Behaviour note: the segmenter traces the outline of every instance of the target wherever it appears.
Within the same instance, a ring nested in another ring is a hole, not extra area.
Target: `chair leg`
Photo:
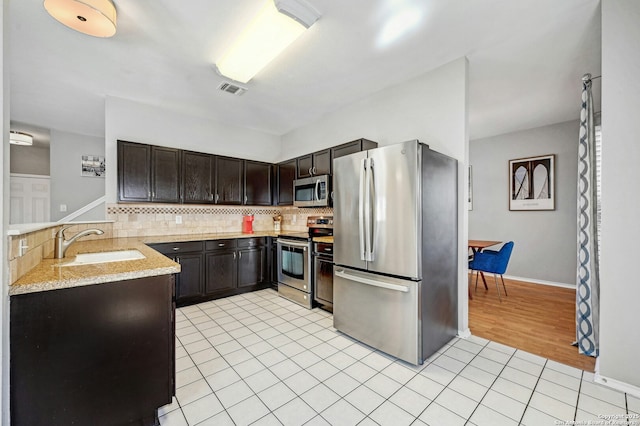
[[[480,272],[478,271],[476,271],[475,289],[477,291],[478,280],[478,276]]]
[[[497,280],[497,276],[498,275],[494,274],[494,278],[496,285],[497,291],[499,298],[500,302],[502,301],[501,298],[499,287],[498,281]]]
[[[505,294],[505,296],[508,296],[506,289],[506,288],[502,274],[500,275],[501,277],[501,279]]]

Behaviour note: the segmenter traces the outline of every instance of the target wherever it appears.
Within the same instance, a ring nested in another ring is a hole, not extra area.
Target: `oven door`
[[[311,292],[310,255],[311,257],[310,243],[306,242],[285,240],[286,239],[277,239],[277,246],[278,268],[278,282],[300,290],[309,293]]]

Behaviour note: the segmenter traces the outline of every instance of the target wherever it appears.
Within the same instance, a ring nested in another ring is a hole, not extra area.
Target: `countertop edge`
[[[85,278],[69,280],[50,280],[26,285],[10,286],[8,294],[11,296],[38,292],[72,288],[90,285],[129,280],[148,277],[172,274],[180,272],[180,268],[172,266],[170,267],[165,267],[149,269],[142,269],[129,272],[94,276]]]

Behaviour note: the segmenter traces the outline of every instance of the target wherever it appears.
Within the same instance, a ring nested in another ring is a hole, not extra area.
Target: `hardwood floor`
[[[481,278],[475,291],[475,274],[471,284],[473,299],[469,301],[469,323],[472,334],[520,349],[578,368],[593,372],[595,367],[595,358],[578,354],[578,349],[570,344],[575,340],[575,290],[510,280],[505,279],[508,296],[505,297],[501,284],[502,303],[499,301],[492,273],[486,275],[489,290],[485,290]]]

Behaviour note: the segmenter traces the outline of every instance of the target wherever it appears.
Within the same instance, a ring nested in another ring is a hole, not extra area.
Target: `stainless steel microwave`
[[[294,206],[303,207],[326,207],[330,205],[330,189],[331,175],[320,175],[307,178],[295,180],[293,185],[294,199]]]

